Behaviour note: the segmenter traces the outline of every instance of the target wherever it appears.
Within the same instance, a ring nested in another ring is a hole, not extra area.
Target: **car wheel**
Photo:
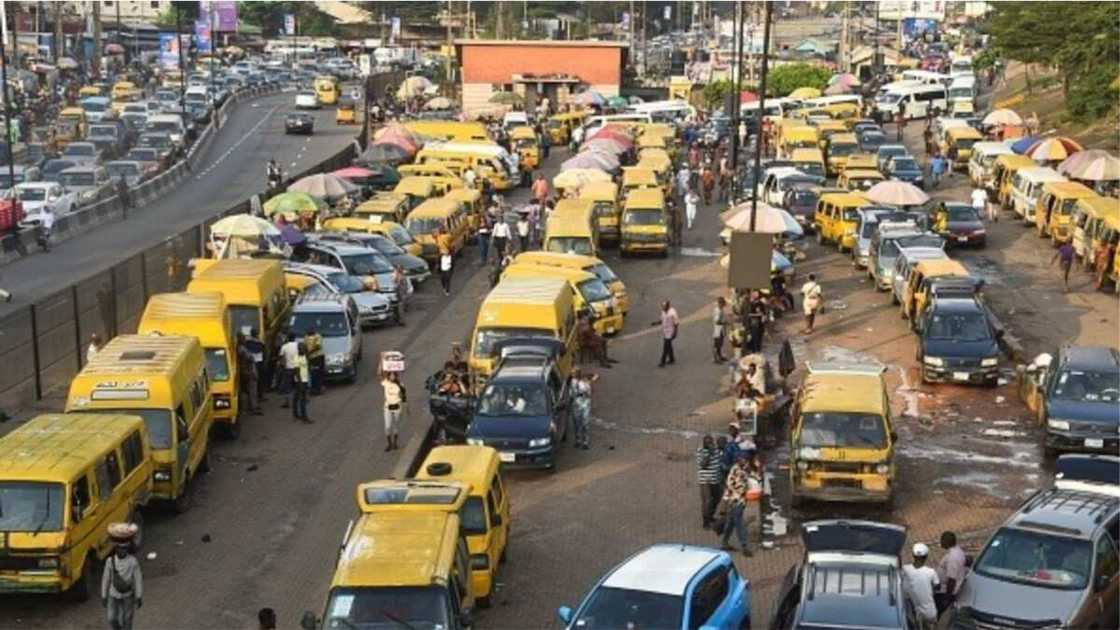
[[[190,510],[194,501],[193,478],[190,474],[189,469],[185,473],[186,480],[183,489],[179,496],[174,499],[173,504],[174,511],[178,514],[182,514]]]

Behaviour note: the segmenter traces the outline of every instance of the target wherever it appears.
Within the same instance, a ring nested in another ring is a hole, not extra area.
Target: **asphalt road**
[[[357,132],[354,126],[335,125],[333,107],[316,111],[315,133],[311,136],[284,135],[284,115],[293,109],[294,92],[282,92],[241,103],[235,107],[195,170],[195,175],[161,198],[131,212],[127,220],[99,225],[85,234],[58,244],[47,254],[37,253],[0,268],[3,286],[15,296],[11,304],[0,304],[0,315],[55,292],[86,275],[108,267],[196,224],[265,188],[265,166],[270,158],[275,158],[285,173],[299,172],[330,156],[350,142]]]

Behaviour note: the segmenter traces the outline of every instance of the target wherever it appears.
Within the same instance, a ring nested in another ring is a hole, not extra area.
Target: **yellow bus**
[[[137,330],[137,334],[183,335],[197,337],[203,348],[209,377],[213,391],[214,420],[230,437],[235,438],[240,435],[239,410],[239,375],[237,361],[236,336],[224,298],[221,293],[184,293],[155,294],[149,298]]]
[[[100,591],[99,562],[112,553],[113,546],[108,535],[108,525],[115,522],[143,523],[139,509],[146,504],[152,491],[152,455],[144,420],[135,415],[85,413],[39,415],[0,439],[0,529],[3,533],[3,559],[0,565],[0,594],[65,593],[82,602]]]
[[[172,501],[177,512],[189,510],[193,501],[193,479],[197,473],[209,471],[209,435],[213,419],[213,400],[202,347],[196,337],[121,335],[108,342],[71,382],[66,403],[66,412],[140,415],[147,427],[155,464],[153,475],[153,498]]]
[[[323,75],[315,78],[314,83],[314,89],[320,103],[324,105],[332,105],[337,104],[340,95],[339,82],[336,77],[329,75]]]
[[[629,300],[625,284],[621,280],[606,263],[597,257],[537,251],[519,253],[515,259],[515,263],[521,262],[530,264],[559,266],[582,270],[594,274],[608,286],[615,298],[616,303],[623,314],[629,313]]]
[[[440,254],[436,235],[442,231],[453,255],[463,248],[470,235],[470,224],[463,206],[453,199],[441,197],[427,200],[409,214],[404,225],[422,247],[422,257],[431,263],[437,262]]]
[[[230,315],[232,331],[247,333],[256,330],[259,338],[266,346],[266,362],[270,361],[272,348],[279,347],[278,339],[290,309],[281,262],[277,260],[253,259],[226,259],[213,261],[197,261],[208,264],[203,268],[199,267],[187,288],[187,293],[202,293],[217,292],[223,294]]]
[[[599,240],[608,239],[617,241],[619,237],[620,208],[618,198],[618,186],[613,182],[597,182],[587,184],[580,188],[579,198],[593,202],[594,219],[597,225]]]
[[[664,200],[661,190],[657,187],[636,189],[629,194],[625,201],[621,217],[621,233],[619,245],[621,255],[626,256],[633,253],[648,251],[657,252],[664,256],[668,256],[669,232],[668,219]]]
[[[583,313],[589,316],[594,329],[601,335],[614,335],[622,330],[624,323],[623,313],[617,306],[612,293],[605,283],[595,275],[583,270],[551,265],[538,265],[525,260],[520,264],[516,262],[508,266],[501,278],[517,278],[558,277],[567,281],[573,294],[574,303],[578,313]]]

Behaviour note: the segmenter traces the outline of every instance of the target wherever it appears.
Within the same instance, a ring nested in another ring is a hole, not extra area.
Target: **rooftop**
[[[491,40],[469,39],[455,39],[454,45],[483,46],[516,46],[541,47],[586,48],[590,47],[609,48],[628,48],[628,43],[619,41],[557,40]]]

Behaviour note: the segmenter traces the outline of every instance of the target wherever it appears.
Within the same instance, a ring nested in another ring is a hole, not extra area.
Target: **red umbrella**
[[[351,166],[334,171],[332,174],[338,177],[346,179],[363,179],[375,176],[377,174],[370,170],[361,167]]]
[[[587,141],[602,139],[610,140],[623,145],[628,149],[633,146],[633,140],[625,133],[614,127],[606,126],[593,134]]]
[[[755,102],[759,100],[758,95],[750,91],[745,90],[740,92],[740,103],[746,103]]]
[[[374,137],[375,143],[382,144],[392,144],[401,147],[411,154],[415,153],[420,149],[421,144],[409,130],[399,125],[392,125],[384,128],[377,132]]]

